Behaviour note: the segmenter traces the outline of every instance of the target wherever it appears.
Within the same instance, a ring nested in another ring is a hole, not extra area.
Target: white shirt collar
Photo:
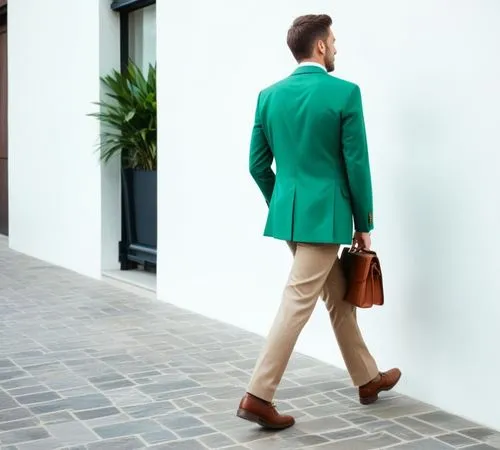
[[[303,62],[299,64],[299,67],[310,66],[318,67],[323,69],[326,73],[326,68],[322,65],[318,63],[312,62]]]

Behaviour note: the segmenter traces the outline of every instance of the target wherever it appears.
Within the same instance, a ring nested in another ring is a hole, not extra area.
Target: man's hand
[[[371,247],[371,238],[370,233],[362,232],[355,232],[353,240],[354,245],[359,249],[369,250]]]

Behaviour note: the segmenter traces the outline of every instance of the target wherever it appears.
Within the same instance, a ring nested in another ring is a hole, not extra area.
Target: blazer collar
[[[299,66],[292,74],[292,76],[299,75],[316,73],[317,74],[322,74],[327,75],[327,71],[324,68],[316,66],[310,65],[302,65],[304,66]]]

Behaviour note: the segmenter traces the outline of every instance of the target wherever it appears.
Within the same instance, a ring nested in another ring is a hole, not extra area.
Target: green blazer
[[[353,235],[353,218],[356,231],[367,232],[373,229],[373,204],[370,168],[360,90],[357,85],[331,76],[322,68],[314,66],[300,66],[291,76],[263,90],[259,94],[251,140],[249,163],[250,172],[264,196],[269,208],[264,235],[293,242],[351,244]],[[274,159],[276,164],[276,173],[271,169]]]

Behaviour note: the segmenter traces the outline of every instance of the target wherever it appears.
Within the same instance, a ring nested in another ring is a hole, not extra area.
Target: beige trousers
[[[271,401],[284,373],[300,333],[312,314],[318,298],[322,294],[339,347],[349,373],[355,386],[362,386],[376,377],[379,371],[375,362],[366,346],[357,323],[356,308],[343,300],[346,287],[346,283],[338,258],[339,245],[288,243],[294,255],[294,260],[288,281],[283,293],[282,301],[263,350],[257,362],[247,392],[267,401]]]

